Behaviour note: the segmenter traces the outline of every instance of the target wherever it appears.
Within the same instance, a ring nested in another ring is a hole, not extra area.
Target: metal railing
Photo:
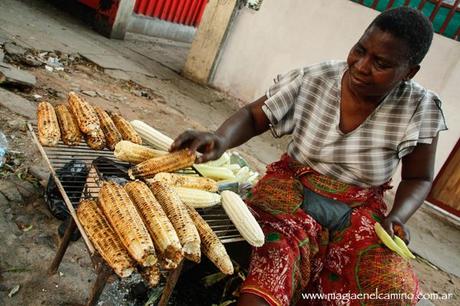
[[[403,6],[408,6],[416,8],[425,14],[432,21],[435,32],[455,40],[460,40],[460,0],[350,0],[352,1],[366,6],[379,11],[383,11],[392,8]]]

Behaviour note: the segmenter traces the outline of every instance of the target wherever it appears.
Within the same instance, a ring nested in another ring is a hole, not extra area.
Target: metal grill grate
[[[108,150],[92,150],[83,142],[76,146],[67,146],[60,141],[55,147],[46,147],[41,145],[37,138],[37,127],[29,125],[29,129],[40,151],[47,162],[58,186],[62,185],[65,194],[63,194],[64,200],[68,199],[72,207],[68,207],[70,214],[76,219],[74,208],[77,206],[81,198],[97,198],[99,191],[102,179],[101,170],[104,176],[119,175],[120,171],[118,167],[127,167],[128,164],[117,161],[113,155],[113,152]],[[233,224],[225,213],[221,205],[218,205],[213,207],[204,209],[196,209],[207,222],[219,238],[224,243],[242,241],[243,239]],[[75,177],[86,181],[83,192],[80,192],[81,187],[73,182],[67,182],[64,180],[60,180],[58,176],[70,175],[70,171],[66,172],[62,170],[65,165],[76,159],[84,163],[89,170],[89,174],[83,172]],[[92,164],[99,157],[105,157],[115,163],[102,166],[98,165],[96,169]],[[93,248],[87,237],[83,234],[84,239],[92,253]],[[188,173],[194,172],[192,168],[181,171]],[[77,219],[76,222],[81,231],[83,230]]]

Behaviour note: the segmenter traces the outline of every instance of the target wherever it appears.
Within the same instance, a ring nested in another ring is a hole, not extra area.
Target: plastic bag
[[[6,155],[8,148],[8,142],[6,137],[3,132],[0,131],[0,168],[3,167],[4,164],[6,159]]]
[[[73,202],[78,203],[84,188],[86,182],[86,178],[89,171],[85,163],[80,160],[72,160],[67,163],[61,168],[56,171],[56,174],[61,182],[69,198]],[[52,176],[50,176],[44,195],[47,205],[52,215],[61,220],[65,220],[70,215],[62,196]],[[75,209],[77,206],[75,203],[74,205]]]

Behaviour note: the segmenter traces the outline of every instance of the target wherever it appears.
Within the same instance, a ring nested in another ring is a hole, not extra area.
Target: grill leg
[[[73,218],[71,217],[70,216],[70,221],[65,232],[63,237],[59,245],[59,247],[51,265],[48,270],[48,275],[53,275],[57,272],[58,268],[67,249],[73,232],[74,232],[76,228],[76,224]]]
[[[113,273],[111,269],[104,263],[100,263],[98,268],[98,272],[96,280],[91,290],[91,292],[87,302],[86,306],[93,306],[97,304],[100,296],[106,284],[108,279],[112,274]]]
[[[176,269],[171,272],[168,276],[165,287],[160,300],[158,304],[158,306],[166,306],[168,303],[170,297],[175,287],[182,270],[183,266],[183,263],[185,259],[183,259]]]

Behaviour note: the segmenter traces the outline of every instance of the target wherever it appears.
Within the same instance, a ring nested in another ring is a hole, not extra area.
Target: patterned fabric
[[[376,288],[380,294],[390,293],[410,294],[414,296],[418,295],[418,282],[408,262],[385,247],[375,234],[374,223],[382,218],[386,208],[383,199],[383,192],[388,186],[377,188],[362,188],[352,185],[345,185],[335,180],[319,174],[310,168],[302,166],[285,154],[281,160],[268,166],[266,175],[260,180],[246,200],[248,205],[252,208],[266,236],[265,244],[261,247],[253,249],[248,275],[241,289],[241,293],[253,293],[263,298],[271,305],[312,305],[314,301],[303,299],[301,293],[346,294],[374,293]],[[340,231],[328,231],[300,208],[303,197],[299,183],[307,188],[317,188],[325,197],[339,199],[353,208],[348,226]],[[336,299],[315,301],[322,305],[415,305],[416,297],[411,300],[397,299],[393,294],[393,299],[357,300],[340,300]]]
[[[402,157],[411,152],[418,143],[430,143],[439,131],[447,129],[441,109],[441,102],[436,94],[422,87],[414,81],[409,81],[394,89],[362,124],[354,130],[345,134],[339,129],[340,117],[341,78],[347,69],[346,63],[331,61],[292,71],[283,76],[279,76],[276,82],[267,92],[267,100],[262,108],[272,125],[272,131],[276,138],[292,133],[292,139],[288,147],[288,154],[303,164],[307,164],[320,173],[344,182],[362,187],[379,186],[391,179]]]

